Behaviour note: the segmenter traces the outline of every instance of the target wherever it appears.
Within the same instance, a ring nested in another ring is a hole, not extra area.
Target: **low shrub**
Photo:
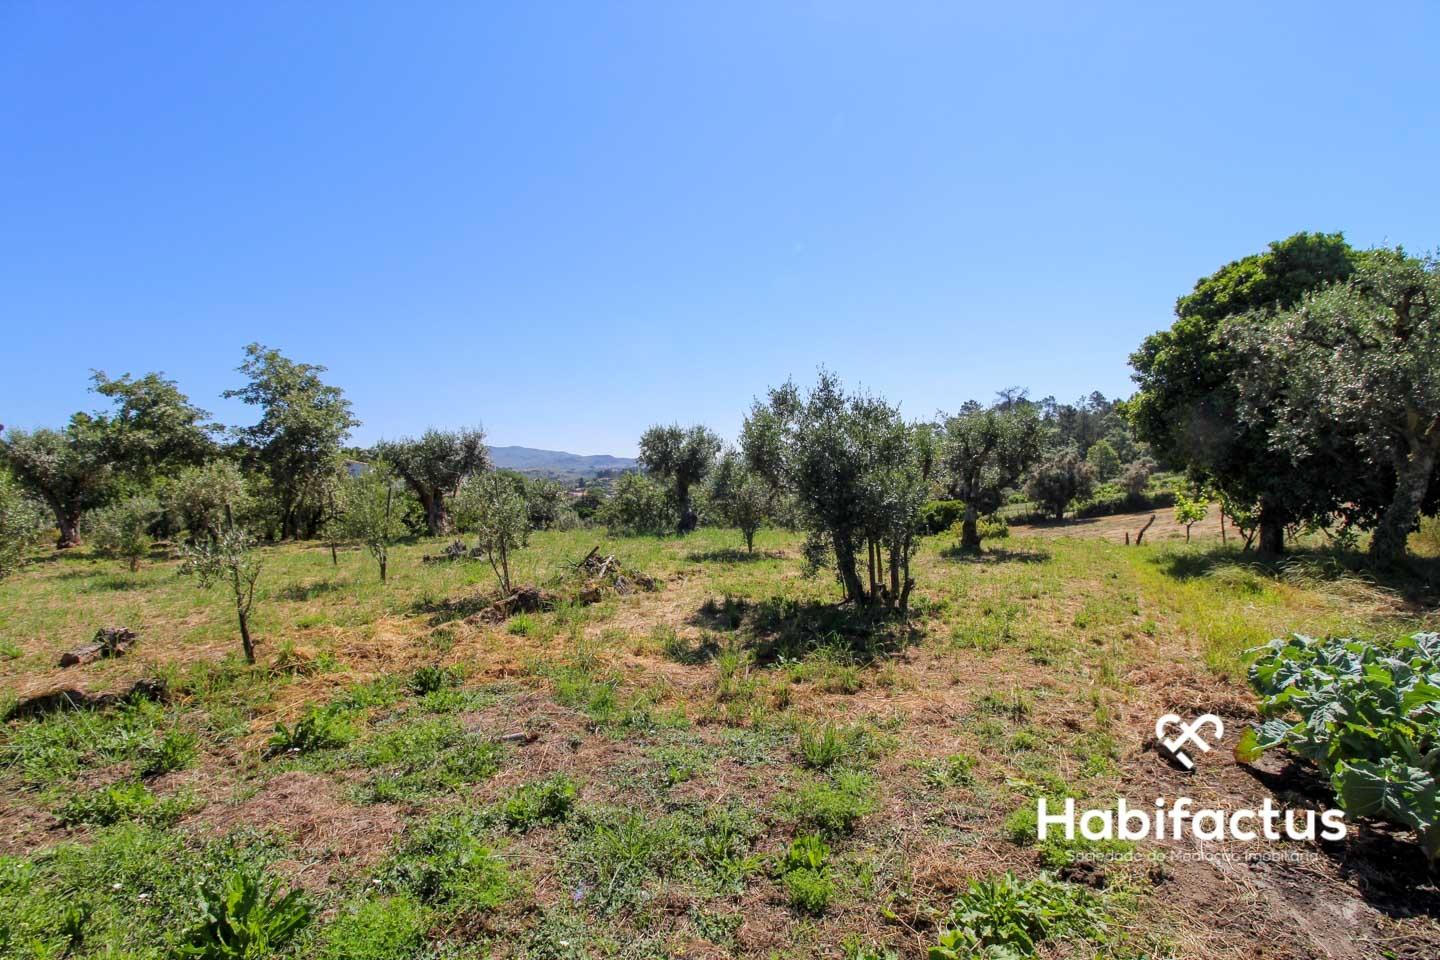
[[[962,520],[965,512],[965,503],[960,500],[930,500],[923,505],[920,512],[920,523],[925,532],[931,534],[939,534],[949,529]]]

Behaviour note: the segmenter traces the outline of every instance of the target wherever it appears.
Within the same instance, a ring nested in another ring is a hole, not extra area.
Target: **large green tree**
[[[65,430],[41,429],[30,432],[16,430],[7,432],[3,445],[4,458],[15,476],[25,487],[47,504],[53,513],[59,530],[58,547],[65,548],[80,544],[80,521],[85,511],[102,505],[112,492],[113,471],[106,433],[90,416],[77,413]]]
[[[405,438],[376,445],[376,454],[390,463],[394,470],[413,491],[424,509],[427,531],[432,537],[448,533],[450,526],[447,504],[467,476],[490,468],[490,460],[483,429],[477,427],[450,431],[427,429],[419,439]]]
[[[287,538],[313,535],[323,515],[320,499],[333,460],[351,429],[360,423],[351,415],[351,406],[340,388],[325,383],[320,377],[326,367],[292,361],[273,349],[252,343],[246,349],[246,359],[238,369],[250,380],[244,387],[225,391],[223,395],[261,408],[261,418],[256,424],[235,431],[252,459],[265,471],[278,502],[281,536]]]
[[[718,436],[704,426],[697,425],[685,428],[675,424],[667,426],[655,425],[645,431],[639,442],[639,463],[650,474],[670,483],[678,515],[678,531],[682,534],[694,529],[698,522],[691,500],[691,488],[706,478],[722,446]]]
[[[1233,262],[1197,282],[1192,292],[1177,301],[1173,326],[1147,338],[1130,358],[1140,390],[1128,405],[1138,436],[1152,445],[1161,460],[1185,466],[1197,480],[1206,480],[1229,499],[1258,507],[1261,551],[1277,554],[1283,552],[1285,526],[1301,520],[1328,515],[1338,506],[1342,461],[1332,458],[1324,465],[1269,443],[1275,426],[1268,403],[1256,403],[1254,417],[1241,418],[1239,382],[1246,360],[1231,339],[1220,335],[1227,318],[1239,317],[1238,323],[1261,325],[1277,311],[1294,307],[1306,293],[1351,276],[1363,256],[1352,249],[1340,234],[1300,233],[1269,245],[1268,250]]]
[[[965,503],[961,542],[964,549],[978,549],[980,545],[977,523],[980,512],[991,513],[999,506],[1002,491],[1016,483],[1038,458],[1042,449],[1041,423],[1034,407],[1028,403],[985,408],[971,401],[956,415],[944,418],[940,458],[949,494]]]
[[[1370,557],[1381,565],[1400,561],[1426,501],[1435,499],[1435,480],[1440,460],[1440,262],[1409,257],[1397,249],[1372,251],[1348,282],[1334,284],[1307,296],[1294,308],[1262,322],[1233,321],[1227,329],[1232,344],[1251,360],[1240,382],[1244,418],[1265,425],[1275,449],[1294,458],[1334,461],[1353,455],[1349,448],[1336,455],[1336,438],[1353,438],[1363,462],[1359,471],[1343,471],[1345,508],[1374,529]]]
[[[192,404],[175,382],[158,373],[149,373],[137,378],[127,374],[111,380],[100,370],[92,374],[93,391],[114,401],[114,411],[94,414],[95,426],[104,433],[110,456],[118,472],[146,483],[160,473],[203,463],[215,454],[216,448],[212,435],[222,429],[210,422],[209,413]]]

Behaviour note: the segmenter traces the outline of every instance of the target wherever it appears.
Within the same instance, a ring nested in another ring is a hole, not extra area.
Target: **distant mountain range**
[[[567,452],[546,450],[517,446],[491,446],[489,449],[494,467],[526,472],[571,475],[576,476],[590,476],[602,470],[622,471],[636,467],[636,459],[602,455],[579,455]]]

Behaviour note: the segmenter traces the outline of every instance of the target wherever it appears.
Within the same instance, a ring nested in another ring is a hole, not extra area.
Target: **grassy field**
[[[1168,534],[1137,548],[1116,541],[1130,519],[1017,530],[976,556],[959,554],[948,536],[924,544],[908,621],[875,621],[841,606],[830,576],[804,576],[797,537],[762,530],[752,557],[733,532],[704,530],[683,539],[607,539],[595,531],[538,534],[518,558],[517,580],[572,595],[573,565],[595,546],[656,579],[656,588],[492,621],[480,614],[495,588],[485,563],[422,564],[441,542],[402,545],[383,586],[367,554],[298,544],[268,548],[252,628],[261,642],[259,667],[244,666],[227,595],[199,589],[160,554],[136,574],[79,550],[43,555],[0,586],[0,707],[60,689],[123,691],[142,678],[164,681],[164,698],[10,719],[0,731],[0,957],[162,957],[200,921],[197,890],[247,866],[306,894],[315,916],[282,955],[356,960],[417,957],[922,957],[965,911],[1049,917],[1031,955],[1049,957],[1432,957],[1440,954],[1433,881],[1404,841],[1372,830],[1339,845],[1289,843],[1294,862],[1212,861],[1176,844],[1035,843],[1036,797],[1102,802],[1180,790],[1232,804],[1303,803],[1305,777],[1282,762],[1248,773],[1220,749],[1186,779],[1149,748],[1157,715],[1217,712],[1237,731],[1254,713],[1243,670],[1243,650],[1288,631],[1390,636],[1438,625],[1433,560],[1396,582],[1378,582],[1318,549],[1266,566],[1200,530],[1190,545]],[[61,670],[57,659],[105,626],[129,626],[140,638],[127,656]]]

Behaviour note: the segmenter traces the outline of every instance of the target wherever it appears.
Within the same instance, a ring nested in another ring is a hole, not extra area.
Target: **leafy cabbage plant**
[[[1414,830],[1431,862],[1440,854],[1440,633],[1418,633],[1390,644],[1377,644],[1348,638],[1318,639],[1298,634],[1274,640],[1250,652],[1258,654],[1249,671],[1250,682],[1260,696],[1261,723],[1245,731],[1235,749],[1236,759],[1249,763],[1271,748],[1281,746],[1313,762],[1328,775],[1340,805],[1349,817],[1374,817]]]

